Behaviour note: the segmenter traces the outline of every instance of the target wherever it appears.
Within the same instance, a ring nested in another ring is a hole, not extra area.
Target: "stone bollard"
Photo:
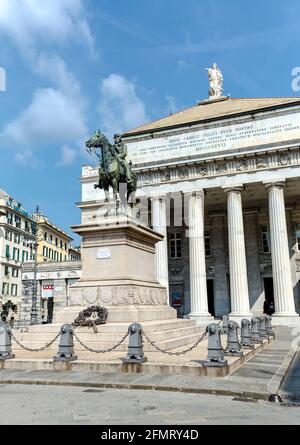
[[[241,351],[241,345],[239,341],[238,334],[239,324],[234,321],[230,320],[228,324],[228,328],[227,347],[224,354],[227,356],[241,356],[243,355],[243,351]]]
[[[134,323],[129,326],[129,335],[128,350],[127,358],[121,359],[124,364],[134,363],[132,364],[140,364],[145,363],[148,359],[144,356],[143,347],[143,343],[142,332],[143,328],[141,324],[137,323]]]
[[[228,334],[228,325],[229,319],[228,315],[224,315],[222,318],[222,334]]]
[[[74,355],[74,346],[73,333],[74,333],[72,325],[68,324],[64,324],[61,328],[60,333],[60,338],[58,352],[56,356],[54,357],[54,361],[59,362],[67,362],[77,360],[77,356]]]
[[[247,319],[243,319],[241,323],[241,342],[242,348],[253,348],[254,346],[251,333],[251,322]]]
[[[208,327],[208,360],[204,361],[203,364],[206,367],[223,367],[227,366],[228,362],[224,358],[224,351],[222,347],[221,340],[221,336],[222,328],[215,324],[210,324]]]
[[[256,317],[251,319],[251,330],[253,343],[262,343],[262,339],[260,333],[260,318],[258,317]]]
[[[268,315],[266,317],[266,329],[268,337],[271,338],[275,339],[275,334],[272,327],[272,317]]]
[[[268,339],[267,331],[266,326],[266,318],[265,316],[261,316],[260,318],[259,316],[260,322],[259,330],[260,334],[260,337],[263,339]]]
[[[4,322],[0,322],[0,360],[5,360],[14,358],[15,356],[12,352],[12,342],[11,337],[12,339],[11,331],[10,327],[5,323]]]

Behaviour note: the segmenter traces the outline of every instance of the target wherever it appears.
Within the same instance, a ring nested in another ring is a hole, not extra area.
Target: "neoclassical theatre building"
[[[264,302],[274,302],[275,310],[274,319],[278,324],[299,323],[300,304],[300,98],[234,98],[213,96],[188,109],[125,133],[122,137],[128,148],[128,157],[138,175],[138,197],[150,206],[143,204],[143,210],[149,217],[148,223],[166,237],[156,248],[157,279],[169,289],[170,304],[178,310],[179,316],[187,316],[206,323],[212,316],[220,317],[226,313],[237,319],[263,313]],[[90,220],[100,211],[103,196],[101,191],[93,189],[97,178],[97,169],[84,165],[82,179],[82,201],[79,205],[83,212],[83,219]]]

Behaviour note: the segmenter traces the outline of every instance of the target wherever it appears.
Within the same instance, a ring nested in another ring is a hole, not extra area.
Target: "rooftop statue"
[[[222,73],[218,67],[216,63],[214,63],[212,67],[213,68],[207,68],[209,79],[210,84],[209,97],[211,99],[222,97],[223,89],[223,81],[224,79]]]
[[[100,130],[99,129],[86,143],[87,150],[90,154],[95,153],[99,160],[99,182],[95,186],[95,188],[99,188],[104,190],[107,202],[109,202],[109,188],[111,187],[113,191],[115,206],[117,206],[118,196],[119,195],[122,205],[127,203],[130,195],[137,191],[137,176],[133,171],[131,161],[129,164],[126,158],[128,153],[127,151],[127,147],[122,140],[122,136],[119,134],[114,135],[114,144],[111,144],[106,136]]]

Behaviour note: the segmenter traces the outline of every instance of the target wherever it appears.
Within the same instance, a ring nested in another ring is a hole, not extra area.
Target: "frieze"
[[[161,288],[156,288],[136,286],[121,287],[119,286],[103,286],[101,287],[77,288],[70,289],[70,306],[102,305],[131,305],[129,304],[138,305],[163,305],[167,304],[167,293],[165,289]]]
[[[239,160],[236,165],[236,171],[238,172],[242,172],[248,170],[248,164],[247,160],[246,160],[242,159],[244,160]]]
[[[288,151],[284,153],[280,152],[276,153],[273,152],[244,157],[240,157],[236,160],[228,159],[228,161],[225,159],[221,161],[215,160],[200,163],[197,165],[191,165],[189,168],[186,164],[182,167],[178,166],[161,171],[160,171],[158,176],[156,172],[138,173],[138,178],[139,186],[161,182],[169,182],[199,178],[204,177],[214,177],[230,174],[252,171],[257,171],[272,168],[285,167],[289,165],[300,165],[300,151],[298,147],[291,152]]]

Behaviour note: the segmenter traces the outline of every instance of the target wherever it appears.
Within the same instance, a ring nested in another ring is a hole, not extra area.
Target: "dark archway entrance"
[[[213,279],[209,279],[208,281],[207,279],[207,286],[208,304],[208,309],[209,313],[213,316],[215,316],[215,310],[214,291],[214,281]]]

